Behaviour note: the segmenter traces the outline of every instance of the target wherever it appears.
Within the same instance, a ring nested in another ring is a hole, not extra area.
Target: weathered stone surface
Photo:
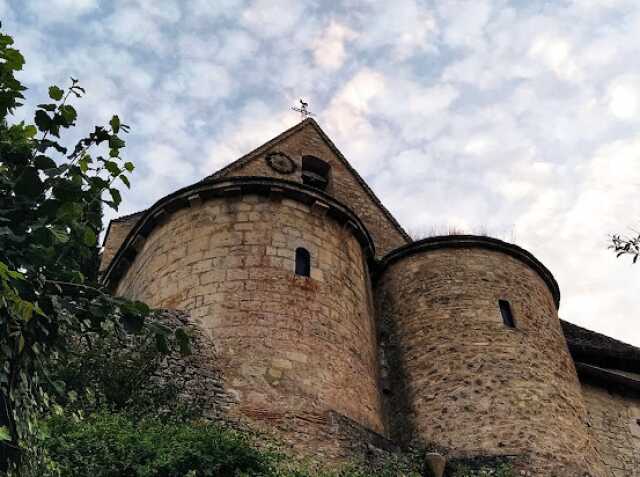
[[[640,425],[637,420],[640,419],[640,396],[636,393],[625,390],[611,388],[608,390],[599,385],[586,382],[582,382],[582,390],[588,413],[590,430],[595,439],[597,451],[602,457],[614,477],[637,477],[640,473]]]
[[[222,371],[218,364],[218,356],[215,346],[210,338],[204,333],[200,324],[185,313],[177,310],[162,309],[155,312],[155,318],[173,330],[179,327],[186,329],[190,337],[191,354],[184,356],[176,352],[165,357],[156,371],[152,379],[160,382],[172,384],[178,393],[181,403],[200,410],[204,417],[214,420],[224,419],[230,406],[235,402],[234,396],[225,391]],[[170,408],[158,412],[171,412]]]
[[[575,369],[561,331],[552,295],[541,277],[521,261],[500,252],[477,249],[458,249],[450,248],[415,254],[393,263],[385,271],[376,289],[384,355],[388,367],[385,404],[391,436],[399,440],[430,441],[451,451],[451,455],[462,452],[493,455],[527,455],[530,461],[525,467],[539,475],[583,476],[586,471],[598,476],[604,475],[585,425],[586,413]],[[517,329],[506,328],[502,321],[498,305],[500,299],[510,301]]]
[[[100,264],[100,271],[103,271],[109,264],[117,252],[126,237],[143,213],[144,212],[140,212],[110,221],[108,232],[105,237],[104,246],[102,253]]]
[[[118,285],[117,293],[145,301],[155,307],[183,309],[199,320],[215,345],[226,388],[240,402],[231,412],[276,427],[275,421],[284,421],[289,429],[302,424],[310,435],[317,420],[300,416],[322,416],[329,411],[337,412],[373,431],[383,433],[377,378],[375,330],[366,260],[361,247],[351,231],[329,217],[312,214],[309,207],[296,201],[246,195],[208,200],[199,207],[182,209],[172,214],[150,234],[134,262]],[[294,276],[294,260],[296,247],[304,247],[311,252],[312,278]]]
[[[243,419],[275,431],[294,448],[317,457],[351,457],[375,448],[385,435],[403,443],[421,441],[447,452],[447,457],[506,459],[528,476],[638,476],[638,397],[627,390],[611,391],[585,383],[582,391],[557,318],[557,290],[550,291],[536,265],[499,251],[464,248],[446,249],[406,257],[380,271],[380,261],[372,260],[347,221],[339,221],[330,199],[316,192],[313,201],[300,201],[304,186],[291,195],[288,184],[275,179],[301,183],[301,156],[314,155],[331,164],[327,193],[355,212],[348,219],[364,224],[374,241],[378,258],[407,242],[401,230],[312,120],[307,120],[211,177],[228,183],[229,189],[215,197],[205,188],[186,192],[180,203],[159,205],[149,213],[155,218],[110,272],[119,293],[157,306],[187,310],[204,334],[201,349],[208,358],[191,364],[169,359],[162,379],[176,379],[189,394],[212,400],[212,415]],[[141,214],[112,221],[102,259],[103,272]],[[310,279],[293,274],[296,247],[305,247],[312,253]],[[261,195],[252,195],[228,177],[265,178]],[[497,300],[510,301],[517,329],[504,328]],[[293,167],[270,167],[266,155],[280,151],[290,157]],[[372,277],[381,273],[373,292]],[[212,375],[202,379],[210,365]]]

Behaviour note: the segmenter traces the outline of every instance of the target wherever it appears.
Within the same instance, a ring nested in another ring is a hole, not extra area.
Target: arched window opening
[[[513,315],[510,304],[507,300],[499,300],[499,306],[503,322],[507,327],[512,328],[516,328],[515,323]]]
[[[309,251],[304,248],[296,248],[295,257],[295,274],[299,276],[308,277],[310,276],[311,260]]]
[[[314,156],[307,156],[302,156],[302,177],[303,183],[321,190],[325,190],[329,182],[329,177],[330,167],[328,163]]]

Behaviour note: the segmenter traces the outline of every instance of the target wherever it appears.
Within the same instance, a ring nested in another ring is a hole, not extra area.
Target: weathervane
[[[307,109],[309,104],[301,99],[299,101],[301,105],[301,107],[300,108],[296,107],[291,107],[291,109],[301,114],[301,120],[303,120],[310,116],[313,116],[313,113],[312,113]]]

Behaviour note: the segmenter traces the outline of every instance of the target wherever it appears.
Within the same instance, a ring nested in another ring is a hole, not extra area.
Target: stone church
[[[452,235],[413,241],[313,119],[308,118],[210,176],[161,199],[147,210],[111,221],[103,244],[102,275],[104,282],[119,295],[143,301],[153,307],[185,311],[211,341],[216,350],[223,388],[231,403],[225,412],[272,430],[297,449],[316,456],[347,457],[361,450],[416,444],[435,447],[449,457],[482,456],[511,458],[518,468],[537,476],[640,476],[640,349],[559,320],[560,289],[551,272],[531,253],[515,245],[484,236]]]

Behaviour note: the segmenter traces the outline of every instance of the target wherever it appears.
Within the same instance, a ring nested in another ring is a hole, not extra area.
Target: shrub
[[[80,477],[84,476],[99,477],[180,477],[213,476],[217,477],[249,475],[254,476],[271,476],[276,458],[275,454],[255,449],[246,437],[239,433],[210,423],[188,423],[162,422],[157,419],[143,419],[137,422],[124,414],[101,412],[79,421],[65,416],[53,417],[46,422],[44,444],[58,469],[54,475]]]

